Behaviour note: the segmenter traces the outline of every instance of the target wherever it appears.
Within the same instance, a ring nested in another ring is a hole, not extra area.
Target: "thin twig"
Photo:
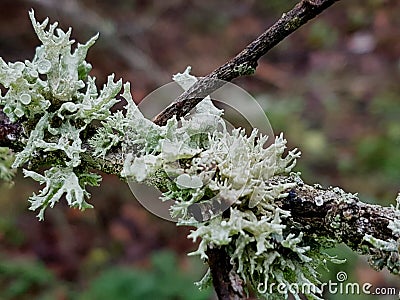
[[[235,57],[206,76],[201,79],[188,90],[182,94],[171,104],[153,119],[156,124],[165,125],[168,119],[174,116],[178,118],[184,116],[200,102],[202,98],[210,94],[221,86],[224,81],[230,81],[238,77],[254,73],[260,58],[285,38],[300,27],[318,15],[339,0],[301,0],[293,9],[288,12],[283,14],[280,19],[276,22],[262,34],[252,42]]]

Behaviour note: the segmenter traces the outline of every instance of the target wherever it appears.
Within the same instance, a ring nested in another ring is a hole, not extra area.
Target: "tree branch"
[[[230,262],[230,258],[226,252],[224,248],[208,248],[206,253],[208,257],[208,264],[210,268],[214,288],[217,294],[219,299],[228,299],[237,300],[245,298],[242,284],[243,284],[242,280],[236,275]]]
[[[397,240],[400,236],[394,236],[392,230],[388,228],[389,223],[396,220],[395,211],[393,207],[384,207],[377,205],[368,204],[360,201],[355,195],[344,193],[341,189],[337,188],[324,189],[318,185],[314,186],[300,183],[295,189],[291,190],[288,197],[277,201],[278,205],[283,209],[291,212],[291,222],[301,224],[302,230],[310,234],[317,233],[332,239],[339,243],[342,242],[358,253],[369,254],[366,250],[370,245],[364,247],[369,243],[363,238],[367,235],[371,235],[376,238],[387,241],[390,240]],[[286,181],[288,178],[281,178]]]
[[[156,124],[165,125],[168,119],[174,116],[178,118],[184,116],[200,102],[205,97],[223,85],[223,81],[230,81],[238,77],[254,73],[260,58],[285,38],[300,27],[318,15],[339,0],[301,0],[293,9],[288,12],[283,14],[280,19],[269,28],[232,59],[209,74],[198,81],[188,90],[182,94],[171,104],[153,119]]]
[[[290,222],[293,224],[300,224],[301,230],[310,236],[317,234],[328,238],[337,243],[344,243],[359,254],[367,255],[371,266],[376,270],[380,270],[386,267],[391,273],[399,275],[399,269],[400,261],[398,250],[396,251],[372,243],[370,237],[388,242],[390,241],[397,242],[400,238],[400,234],[395,232],[389,228],[390,224],[399,220],[399,216],[394,207],[383,207],[378,205],[368,204],[360,201],[356,195],[346,193],[339,188],[334,188],[324,189],[318,185],[312,186],[300,182],[297,186],[289,192],[289,196],[283,199],[278,200],[277,204],[283,209],[291,212]],[[287,181],[289,177],[282,177],[277,180]]]

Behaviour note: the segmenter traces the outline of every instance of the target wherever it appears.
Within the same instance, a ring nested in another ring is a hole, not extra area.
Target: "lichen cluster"
[[[171,210],[171,215],[179,220],[178,225],[190,225],[197,228],[188,236],[194,240],[201,239],[198,250],[190,254],[207,259],[206,251],[208,247],[226,246],[236,273],[246,282],[263,296],[271,298],[269,287],[275,292],[274,285],[296,283],[310,286],[313,292],[309,293],[310,298],[319,298],[315,295],[319,293],[316,266],[326,257],[305,244],[302,232],[289,232],[284,220],[291,214],[277,207],[273,200],[288,196],[287,191],[296,184],[292,182],[276,183],[268,180],[277,174],[289,174],[300,154],[296,149],[288,152],[287,156],[283,158],[286,143],[281,134],[270,146],[266,147],[267,137],[258,135],[255,129],[249,137],[240,129],[234,129],[231,133],[226,129],[222,116],[222,111],[214,107],[210,99],[203,100],[189,118],[180,120],[170,119],[166,126],[158,126],[145,119],[128,96],[124,96],[128,101],[127,115],[118,114],[108,117],[92,141],[93,146],[104,151],[99,151],[97,155],[103,155],[114,146],[119,145],[128,152],[122,174],[126,179],[158,185],[162,182],[164,200],[174,201]],[[187,90],[197,79],[189,73],[190,67],[184,73],[175,75],[174,80]],[[190,209],[194,206],[210,208],[215,207],[215,202],[221,203],[220,209],[205,212],[206,216],[194,216]],[[210,278],[208,272],[200,285],[206,285]],[[289,290],[284,294],[275,293],[277,299],[288,296]],[[227,207],[222,205],[225,199],[230,199]],[[117,139],[114,132],[118,132]],[[294,292],[296,298],[300,297]]]
[[[393,232],[393,236],[399,237],[396,241],[395,239],[384,240],[377,238],[371,235],[364,235],[364,241],[368,242],[372,247],[368,247],[367,251],[370,255],[369,260],[371,266],[380,271],[384,266],[393,274],[400,275],[400,210],[400,192],[396,199],[396,207],[394,207],[394,220],[389,221],[388,228]]]
[[[13,178],[15,174],[15,169],[12,169],[11,167],[13,163],[15,158],[13,152],[9,149],[6,147],[0,147],[0,180],[2,180],[6,182],[11,183]]]
[[[30,15],[34,29],[42,45],[37,48],[33,59],[22,62],[6,63],[0,57],[0,82],[7,90],[6,95],[1,95],[0,104],[4,107],[3,111],[12,122],[20,122],[24,124],[24,131],[28,138],[24,142],[24,149],[16,155],[12,168],[35,164],[37,160],[51,160],[51,167],[42,174],[32,171],[24,170],[25,176],[45,184],[45,188],[37,195],[33,195],[30,199],[32,210],[40,209],[38,217],[42,220],[47,206],[53,207],[65,193],[69,205],[82,209],[90,206],[85,202],[89,195],[85,189],[85,185],[98,185],[101,176],[89,172],[82,162],[81,155],[87,150],[84,146],[82,137],[86,132],[89,125],[95,120],[103,120],[111,114],[109,110],[117,101],[114,97],[120,92],[122,81],[115,82],[112,74],[101,91],[97,89],[94,78],[88,75],[91,65],[85,61],[88,48],[93,45],[98,36],[93,37],[85,44],[78,44],[74,50],[71,49],[74,41],[70,40],[71,28],[66,32],[58,28],[58,23],[51,24],[47,31],[48,18],[42,24],[35,20],[33,10]]]

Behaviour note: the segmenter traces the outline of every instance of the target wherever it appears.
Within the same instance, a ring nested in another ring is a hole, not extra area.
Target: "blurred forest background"
[[[238,79],[235,83],[252,93],[264,108],[276,134],[284,131],[290,147],[299,147],[303,153],[296,170],[301,172],[308,183],[320,183],[325,186],[336,185],[359,195],[363,201],[385,205],[393,204],[400,185],[400,2],[396,0],[356,0],[340,2],[285,40],[262,59],[254,76]],[[70,209],[63,203],[47,210],[45,222],[38,222],[34,212],[28,211],[28,197],[40,188],[19,174],[12,189],[2,184],[0,191],[0,299],[214,299],[213,291],[198,292],[192,283],[202,277],[205,269],[198,258],[187,258],[186,253],[195,249],[195,245],[185,238],[191,228],[177,228],[175,224],[155,217],[140,206],[132,195],[127,185],[114,176],[104,176],[101,187],[93,188],[91,202],[96,208],[82,212]],[[170,81],[171,75],[183,71],[188,64],[197,76],[204,76],[232,57],[297,2],[288,0],[194,1],[181,0],[163,1],[127,0],[100,1],[92,0],[1,0],[0,5],[0,56],[7,61],[31,59],[38,42],[28,18],[28,10],[34,8],[38,21],[50,16],[51,22],[58,21],[63,29],[73,27],[73,37],[82,44],[99,31],[101,36],[87,56],[100,87],[110,73],[132,83],[134,98],[138,102],[154,89]],[[345,271],[349,276],[348,282],[369,282],[375,287],[400,287],[398,278],[370,269],[363,258],[341,246],[328,252],[348,260],[344,265],[330,265],[331,272],[322,271],[323,281],[336,280],[336,272]],[[325,299],[395,299],[395,296],[337,295],[326,294]]]

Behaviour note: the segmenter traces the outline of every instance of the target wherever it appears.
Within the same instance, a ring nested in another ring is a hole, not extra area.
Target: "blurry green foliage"
[[[79,299],[82,300],[101,300],[118,299],[122,300],[135,299],[149,299],[200,300],[210,299],[211,290],[200,291],[193,283],[196,279],[192,274],[183,273],[179,268],[177,257],[172,252],[159,252],[152,257],[152,270],[144,270],[129,268],[125,266],[109,268],[100,274],[96,279],[92,281],[88,289]]]
[[[400,92],[396,86],[387,86],[375,91],[375,95],[369,100],[362,103],[361,110],[359,100],[346,83],[349,78],[343,77],[340,82],[336,78],[336,84],[341,86],[342,94],[332,89],[319,96],[321,102],[310,103],[307,94],[278,94],[262,95],[257,98],[264,108],[274,130],[276,134],[282,131],[286,134],[291,147],[298,147],[302,152],[302,157],[299,161],[296,170],[301,171],[306,181],[313,182],[318,181],[322,184],[340,185],[351,191],[365,193],[363,199],[367,198],[371,201],[383,204],[393,203],[399,184],[400,156],[400,106],[399,102]],[[303,84],[312,84],[315,80],[315,74],[319,72],[313,71],[302,79]]]
[[[23,232],[17,227],[15,220],[14,220],[2,217],[4,218],[0,218],[0,236],[2,237],[2,241],[7,244],[14,246],[19,246],[25,241],[25,237]]]
[[[302,156],[298,161],[295,171],[301,171],[304,178],[312,182],[315,182],[315,171],[314,166],[329,166],[333,159],[334,151],[330,146],[329,141],[322,128],[314,128],[311,125],[312,120],[304,116],[307,110],[306,103],[306,99],[298,95],[291,95],[291,97],[275,95],[262,95],[257,98],[264,108],[276,136],[283,131],[287,137],[289,143],[288,148],[298,147],[302,151]],[[320,183],[325,180],[318,176]]]
[[[325,21],[321,19],[322,20],[317,20],[310,25],[310,29],[308,33],[307,40],[308,44],[313,48],[324,49],[328,49],[332,48],[335,44],[338,38],[338,33],[336,29]]]
[[[343,171],[359,174],[365,177],[376,177],[380,176],[387,185],[398,185],[400,165],[400,125],[399,121],[400,111],[400,105],[398,101],[400,93],[393,90],[388,90],[380,93],[373,98],[368,108],[369,119],[375,125],[371,130],[367,131],[362,135],[358,135],[354,140],[354,145],[355,151],[353,159],[346,167]]]
[[[400,145],[394,141],[387,135],[383,134],[384,135],[369,136],[364,138],[358,142],[356,159],[355,163],[359,164],[359,172],[370,172],[377,171],[381,172],[388,177],[394,177],[398,175],[400,168]]]
[[[42,264],[38,262],[27,260],[12,260],[8,259],[0,259],[0,299],[4,300],[13,299],[42,299],[52,290],[55,283],[55,280],[51,272]]]
[[[354,6],[356,7],[350,7],[347,11],[347,16],[349,21],[348,26],[348,30],[351,31],[355,31],[365,27],[365,26],[369,25],[371,21],[371,17],[368,15],[368,11],[364,8],[359,6]]]
[[[104,300],[116,299],[121,300],[144,299],[205,300],[211,298],[211,289],[199,291],[193,282],[201,277],[196,266],[188,263],[188,270],[181,270],[176,255],[171,252],[166,251],[155,253],[152,257],[152,268],[144,270],[125,266],[111,266],[106,269],[90,282],[87,291],[80,292],[77,283],[68,283],[61,280],[57,280],[50,270],[41,263],[28,259],[13,260],[0,258],[0,300],[26,300],[30,299],[51,300],[57,299],[84,300]],[[90,280],[92,274],[86,274],[86,279]]]

